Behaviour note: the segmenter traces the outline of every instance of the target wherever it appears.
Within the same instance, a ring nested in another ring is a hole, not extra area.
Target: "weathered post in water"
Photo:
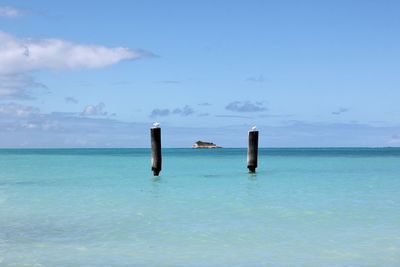
[[[255,173],[257,167],[258,151],[258,139],[259,133],[256,128],[255,125],[248,133],[248,144],[247,163],[247,169],[248,167],[250,173]]]
[[[154,123],[152,128],[151,129],[151,154],[152,152],[151,158],[152,156],[151,161],[152,169],[154,176],[158,176],[161,170],[162,163],[161,146],[161,131],[160,124],[158,123]]]

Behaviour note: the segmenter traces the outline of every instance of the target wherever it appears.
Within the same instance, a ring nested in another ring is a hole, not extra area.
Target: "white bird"
[[[254,125],[251,129],[251,131],[256,131],[257,129],[256,125],[255,127]]]
[[[158,122],[154,122],[153,125],[155,128],[159,128],[160,127],[160,123]]]

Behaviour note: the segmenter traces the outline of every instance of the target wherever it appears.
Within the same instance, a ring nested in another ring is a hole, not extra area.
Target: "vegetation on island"
[[[221,147],[215,144],[216,143],[201,141],[200,140],[196,142],[195,143],[192,147],[195,148],[221,148]]]

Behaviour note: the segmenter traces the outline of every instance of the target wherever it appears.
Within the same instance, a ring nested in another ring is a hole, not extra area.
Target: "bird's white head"
[[[160,123],[158,122],[154,122],[153,125],[153,127],[158,128],[160,127]]]

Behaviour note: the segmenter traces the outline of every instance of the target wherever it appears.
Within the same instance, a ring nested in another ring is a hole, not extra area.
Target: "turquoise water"
[[[159,178],[153,178],[150,169],[149,149],[75,149],[69,150],[0,150],[0,266],[58,266],[219,266],[400,266],[400,149],[261,149],[259,157],[259,165],[256,176],[246,173],[246,149],[195,150],[191,149],[163,149],[163,169]]]

